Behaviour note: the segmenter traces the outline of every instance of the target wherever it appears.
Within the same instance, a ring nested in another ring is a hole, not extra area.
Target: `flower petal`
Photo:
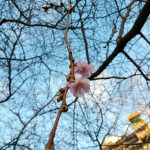
[[[94,66],[90,64],[86,64],[84,63],[80,60],[81,61],[78,61],[74,69],[75,73],[80,74],[81,74],[83,78],[87,78],[90,77],[91,74],[94,70]]]
[[[70,89],[70,92],[74,95],[72,96],[78,97],[76,96],[80,97],[84,96],[84,94],[90,91],[90,87],[89,80],[88,79],[80,78],[81,79],[76,79],[74,83],[70,83],[69,85]]]

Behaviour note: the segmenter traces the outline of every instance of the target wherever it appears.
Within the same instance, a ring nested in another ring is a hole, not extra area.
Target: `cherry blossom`
[[[73,96],[78,97],[76,96],[80,97],[84,96],[84,94],[90,91],[90,87],[89,80],[84,78],[78,78],[74,81],[76,82],[70,83],[68,85],[70,88],[70,90],[73,95]]]
[[[80,60],[80,62],[79,60],[74,68],[75,73],[80,74],[81,74],[83,78],[87,78],[90,77],[91,74],[94,70],[94,66],[90,64],[86,64]]]

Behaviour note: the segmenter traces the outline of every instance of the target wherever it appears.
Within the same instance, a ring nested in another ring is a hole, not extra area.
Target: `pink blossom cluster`
[[[74,67],[75,78],[75,82],[71,83],[68,84],[70,88],[70,90],[73,95],[73,96],[78,97],[76,96],[80,97],[84,96],[84,94],[90,91],[90,86],[88,76],[89,78],[91,74],[94,70],[94,69],[93,65],[87,64],[83,63],[85,62],[79,61],[75,64],[77,65]]]

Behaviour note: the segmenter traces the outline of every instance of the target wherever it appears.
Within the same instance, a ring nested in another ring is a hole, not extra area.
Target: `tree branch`
[[[141,37],[150,45],[150,42],[141,31],[140,33]]]
[[[89,79],[91,80],[98,76],[99,74],[103,72],[106,68],[119,53],[123,51],[127,43],[133,38],[137,35],[139,34],[147,19],[150,13],[150,0],[148,0],[145,4],[140,13],[133,26],[129,32],[118,42],[117,46],[112,53],[103,63],[90,77]]]
[[[143,72],[139,66],[134,62],[136,61],[132,61],[134,60],[124,51],[121,52],[126,56],[126,58],[130,60],[139,71],[141,74],[145,79],[146,80],[150,80]]]

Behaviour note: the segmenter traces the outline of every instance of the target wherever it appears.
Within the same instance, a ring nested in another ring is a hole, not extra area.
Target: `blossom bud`
[[[68,106],[66,104],[61,106],[61,111],[63,112],[67,112],[68,110]]]

